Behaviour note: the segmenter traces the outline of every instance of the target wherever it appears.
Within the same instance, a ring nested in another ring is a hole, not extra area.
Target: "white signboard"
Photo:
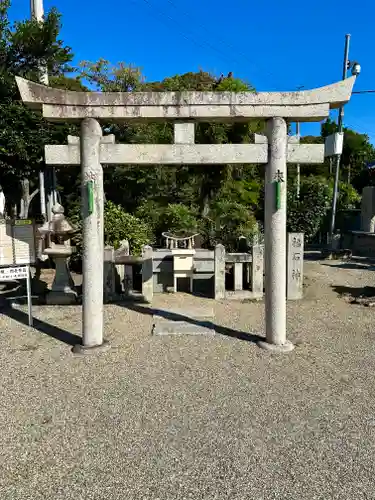
[[[0,282],[7,281],[13,281],[23,279],[27,279],[28,270],[28,266],[21,266],[17,267],[4,267],[0,268]]]
[[[32,220],[10,220],[0,219],[0,266],[7,266],[27,264],[34,264],[36,260],[35,228]]]
[[[18,266],[0,267],[0,282],[16,281],[27,279],[27,292],[28,310],[28,314],[29,326],[33,326],[32,309],[31,282],[30,277],[30,265],[21,265],[23,266]]]

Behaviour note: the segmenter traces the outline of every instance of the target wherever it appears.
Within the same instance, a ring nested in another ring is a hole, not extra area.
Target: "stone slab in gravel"
[[[154,309],[154,314],[153,318],[154,322],[152,333],[155,335],[215,335],[215,330],[212,323],[214,315],[213,309],[208,307],[192,308],[188,308],[163,308],[163,310],[158,310]]]
[[[156,321],[153,327],[153,334],[156,335],[214,335],[215,331],[208,322],[202,322],[199,324],[194,324],[184,321]]]

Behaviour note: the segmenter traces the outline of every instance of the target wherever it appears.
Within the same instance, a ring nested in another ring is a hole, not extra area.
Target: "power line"
[[[204,44],[212,50],[216,52],[223,58],[228,62],[232,64],[233,63],[233,59],[237,61],[237,63],[241,64],[241,61],[232,57],[232,59],[229,57],[222,51],[213,45],[206,41],[200,42],[194,38],[179,30],[180,35],[202,48],[205,48]],[[168,25],[168,23],[165,23],[165,18],[169,19],[176,27],[176,20],[170,16],[166,13],[156,8],[154,4],[153,4],[148,0],[143,0],[143,2],[153,9],[158,16],[164,23]],[[131,0],[133,4],[135,4],[134,0]]]
[[[233,49],[237,55],[242,56],[255,70],[260,68],[252,62],[247,55],[225,39],[216,37],[217,40],[228,47]],[[175,3],[171,0],[165,0],[178,11],[180,11],[184,16],[188,17],[193,18],[186,10],[182,10],[181,8],[177,7]],[[202,23],[198,23],[195,21],[196,26],[208,32],[208,28]],[[269,72],[262,69],[262,72],[271,76],[275,76],[274,74]]]

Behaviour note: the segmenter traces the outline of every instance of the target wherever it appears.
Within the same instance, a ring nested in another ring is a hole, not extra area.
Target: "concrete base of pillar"
[[[295,347],[290,341],[286,341],[286,343],[282,345],[272,344],[265,341],[258,341],[257,344],[259,347],[270,352],[277,353],[284,353],[292,351]]]
[[[73,347],[72,351],[74,354],[87,355],[93,355],[100,354],[100,353],[108,351],[110,349],[110,345],[108,341],[102,341],[104,342],[100,345],[94,346],[85,346],[81,344],[77,344]]]

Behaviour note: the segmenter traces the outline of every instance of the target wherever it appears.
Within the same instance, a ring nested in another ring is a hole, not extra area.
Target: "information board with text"
[[[35,226],[34,222],[31,220],[24,220],[0,219],[0,266],[7,266],[29,264],[34,264],[36,260],[36,249]]]

